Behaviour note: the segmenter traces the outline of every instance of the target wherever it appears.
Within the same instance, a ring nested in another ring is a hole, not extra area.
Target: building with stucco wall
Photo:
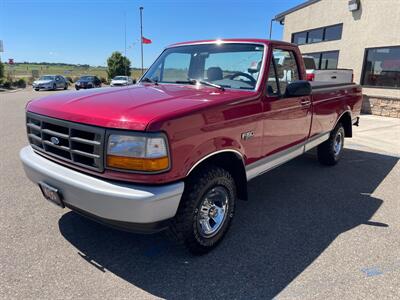
[[[313,56],[316,62],[317,67],[321,69],[337,68],[354,69],[354,82],[363,85],[364,95],[363,112],[395,117],[400,117],[400,0],[309,0],[276,16],[275,20],[284,25],[283,41],[298,43],[302,53]]]

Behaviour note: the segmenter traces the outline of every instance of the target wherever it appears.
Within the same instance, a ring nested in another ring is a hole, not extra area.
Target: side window
[[[273,58],[275,62],[276,71],[279,83],[279,89],[281,94],[285,94],[286,90],[286,86],[290,83],[294,81],[299,80],[299,72],[295,56],[293,51],[284,50],[278,49],[273,49]]]
[[[166,57],[164,63],[163,76],[162,81],[168,82],[183,81],[187,80],[189,76],[188,75],[191,58],[191,54],[187,53],[172,53]]]
[[[275,96],[279,95],[279,92],[277,83],[277,79],[274,66],[274,62],[272,61],[271,61],[269,70],[268,74],[267,87],[267,92],[269,96]]]

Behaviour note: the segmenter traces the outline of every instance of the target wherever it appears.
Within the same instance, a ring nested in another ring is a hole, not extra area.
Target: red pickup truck
[[[358,125],[362,99],[361,87],[355,84],[308,83],[303,61],[297,46],[288,43],[259,39],[230,39],[181,43],[167,47],[142,77],[137,85],[121,88],[103,88],[86,91],[58,93],[28,103],[26,109],[26,127],[30,145],[21,150],[20,155],[27,176],[40,187],[45,198],[62,207],[67,207],[90,218],[121,229],[147,233],[156,232],[167,228],[195,254],[206,253],[217,245],[226,233],[234,215],[236,200],[247,200],[247,181],[276,167],[317,146],[319,162],[326,165],[335,165],[341,157],[345,137],[352,137],[352,125]],[[279,61],[273,57],[286,58]]]

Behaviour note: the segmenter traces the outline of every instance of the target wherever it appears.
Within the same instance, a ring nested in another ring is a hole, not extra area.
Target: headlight
[[[158,172],[166,170],[169,168],[169,159],[166,138],[162,135],[127,135],[111,134],[108,139],[107,152],[107,167],[134,171],[149,172]]]

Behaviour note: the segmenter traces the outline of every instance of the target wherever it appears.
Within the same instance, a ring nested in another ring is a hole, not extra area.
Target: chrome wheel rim
[[[197,225],[200,235],[207,238],[211,237],[217,234],[221,228],[225,221],[227,216],[228,210],[228,203],[229,195],[227,189],[221,186],[217,186],[208,191],[207,193],[203,198],[199,207],[197,217]]]
[[[343,135],[341,131],[338,131],[338,132],[335,138],[333,148],[334,146],[334,152],[335,156],[339,155],[340,151],[341,152],[343,145]]]

